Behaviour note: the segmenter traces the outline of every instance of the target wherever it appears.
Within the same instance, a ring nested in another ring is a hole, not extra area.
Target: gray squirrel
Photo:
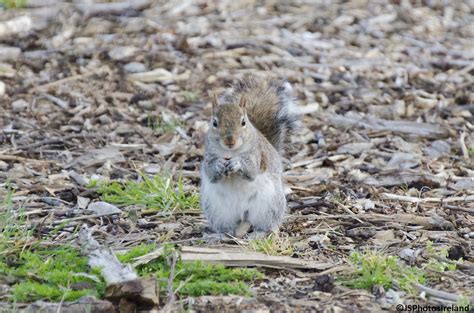
[[[287,81],[275,78],[259,79],[253,76],[247,76],[234,85],[232,90],[218,98],[215,93],[212,102],[212,117],[206,138],[204,158],[201,165],[201,206],[211,229],[218,234],[228,234],[241,237],[239,227],[244,224],[248,224],[245,234],[251,225],[255,233],[263,234],[278,229],[282,222],[286,209],[286,200],[282,180],[283,168],[281,154],[290,134],[298,127],[298,116],[292,112],[293,103],[292,88]]]

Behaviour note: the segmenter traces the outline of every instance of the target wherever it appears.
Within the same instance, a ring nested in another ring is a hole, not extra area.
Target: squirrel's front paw
[[[218,159],[215,164],[216,172],[218,175],[222,175],[226,173],[226,167],[227,163],[225,159]]]
[[[234,174],[240,171],[242,167],[241,164],[241,162],[237,159],[234,158],[229,160],[228,159],[225,170],[225,174],[228,176],[229,175]]]

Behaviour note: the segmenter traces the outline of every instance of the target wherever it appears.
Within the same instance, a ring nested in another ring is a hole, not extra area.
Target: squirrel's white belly
[[[233,232],[237,226],[241,221],[248,221],[257,231],[268,231],[278,226],[284,214],[286,202],[280,177],[274,174],[268,173],[259,174],[252,182],[238,177],[224,178],[215,183],[211,183],[206,174],[202,173],[201,197],[202,207],[211,227],[216,231],[221,232]]]

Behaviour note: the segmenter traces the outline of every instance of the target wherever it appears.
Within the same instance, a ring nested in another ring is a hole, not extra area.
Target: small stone
[[[27,109],[29,104],[25,100],[21,99],[17,100],[12,103],[12,111],[16,113],[19,113],[24,111]]]
[[[135,62],[130,62],[124,66],[124,70],[127,72],[132,73],[137,73],[146,71],[146,67],[143,63]]]
[[[6,91],[6,87],[4,82],[0,81],[0,97],[4,95]]]
[[[318,276],[314,281],[314,287],[313,287],[315,291],[330,292],[334,287],[334,279],[333,277],[326,274],[327,275]]]
[[[120,47],[116,47],[109,51],[109,57],[113,60],[118,61],[126,59],[132,57],[138,50],[138,48],[131,46],[118,46]]]
[[[8,163],[4,162],[5,161],[0,161],[0,171],[7,171],[8,167]]]
[[[206,80],[206,81],[208,84],[212,84],[216,82],[217,81],[217,77],[213,75],[210,75]]]
[[[16,60],[20,57],[21,51],[21,49],[16,47],[0,46],[0,60],[3,61],[7,61],[12,60],[12,61]]]
[[[158,225],[157,230],[159,232],[167,232],[173,230],[179,229],[181,226],[181,224],[177,223],[163,223]]]
[[[364,205],[364,209],[367,210],[371,210],[375,208],[375,206],[374,202],[373,202],[369,199],[368,198]]]
[[[12,65],[5,63],[0,63],[0,77],[2,77],[13,78],[16,74],[16,72]]]
[[[451,151],[451,149],[450,144],[446,141],[441,140],[437,140],[433,142],[428,146],[423,149],[423,151],[426,155],[432,159],[436,159],[445,155],[449,155]]]
[[[144,172],[148,174],[157,174],[161,171],[161,167],[157,164],[150,164],[144,168]]]
[[[78,208],[82,209],[86,209],[91,200],[88,198],[83,197],[79,196],[77,198],[77,204]]]
[[[85,177],[72,170],[68,172],[69,176],[73,181],[82,186],[84,186],[88,184],[89,182]]]
[[[153,102],[149,100],[141,100],[143,101],[139,101],[138,104],[139,107],[146,110],[150,110],[154,108],[154,102]]]
[[[108,124],[112,123],[112,119],[107,115],[103,114],[105,115],[102,115],[98,118],[101,124],[105,125]]]
[[[108,215],[119,214],[122,212],[120,209],[113,205],[106,202],[99,201],[101,202],[96,202],[89,205],[88,210],[89,210],[100,216]]]

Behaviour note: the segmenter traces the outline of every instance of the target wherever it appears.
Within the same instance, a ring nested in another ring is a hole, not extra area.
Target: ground
[[[473,1],[250,1],[134,1],[103,5],[49,1],[4,1],[0,17],[0,192],[3,236],[0,241],[0,299],[4,308],[22,309],[35,300],[71,301],[80,296],[60,289],[38,293],[36,289],[59,277],[47,276],[53,266],[43,268],[41,253],[52,259],[51,251],[60,256],[58,263],[75,260],[78,271],[98,276],[78,254],[77,229],[86,223],[100,244],[121,253],[139,245],[145,254],[166,243],[185,257],[186,249],[216,247],[221,251],[262,252],[276,257],[263,267],[259,254],[244,265],[254,265],[261,274],[235,273],[246,285],[230,291],[241,295],[219,295],[221,288],[202,297],[176,292],[173,306],[167,305],[172,298],[166,288],[161,290],[160,307],[170,310],[222,311],[251,310],[345,312],[396,310],[395,304],[472,305],[474,294],[474,134],[473,74],[474,6]],[[279,233],[262,240],[234,239],[211,244],[206,239],[206,222],[199,210],[199,171],[213,92],[221,92],[245,74],[285,77],[292,85],[303,124],[285,153],[285,177],[289,210]],[[313,265],[282,266],[284,257]],[[102,296],[104,286],[96,282],[95,295]],[[85,290],[70,286],[68,275],[66,290]],[[7,21],[18,21],[13,27],[5,27]],[[64,269],[53,261],[59,274]]]

